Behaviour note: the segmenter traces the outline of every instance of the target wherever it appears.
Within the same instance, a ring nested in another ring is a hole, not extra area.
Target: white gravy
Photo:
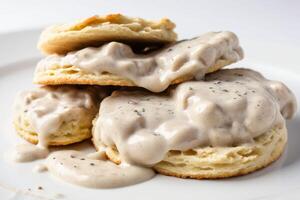
[[[96,188],[107,188],[120,187],[134,184],[148,180],[152,178],[155,174],[153,170],[149,168],[142,167],[123,164],[121,165],[117,165],[112,162],[104,160],[97,160],[89,158],[85,154],[78,151],[68,150],[63,151],[58,151],[50,154],[46,161],[47,166],[50,173],[68,182],[79,185],[87,187]]]
[[[160,92],[164,90],[175,80],[180,78],[187,77],[202,79],[204,75],[208,72],[209,68],[213,66],[219,61],[225,61],[232,63],[242,59],[243,53],[236,35],[231,32],[210,32],[201,36],[188,40],[184,40],[170,45],[164,48],[155,51],[149,54],[135,54],[129,45],[116,42],[111,42],[98,48],[90,47],[77,51],[71,52],[64,56],[58,55],[50,55],[39,62],[36,69],[36,75],[52,69],[57,66],[68,66],[72,65],[77,67],[84,72],[89,74],[100,75],[107,73],[117,75],[130,80],[136,85],[147,89],[153,92]]]
[[[28,162],[33,161],[39,159],[45,158],[48,156],[49,150],[46,148],[45,148],[35,145],[27,143],[23,143],[25,144],[20,144],[16,145],[11,154],[10,153],[10,157],[13,161],[18,162]]]
[[[277,126],[283,126],[285,122],[284,118],[291,118],[296,110],[296,101],[294,96],[288,88],[281,82],[267,80],[257,72],[245,69],[229,69],[220,71],[206,76],[205,81],[195,81],[183,83],[168,92],[160,94],[155,94],[143,91],[117,91],[102,101],[98,118],[94,124],[94,140],[107,146],[116,146],[120,154],[122,161],[143,166],[152,166],[161,161],[169,150],[187,150],[203,146],[235,146],[253,142],[254,138]]]

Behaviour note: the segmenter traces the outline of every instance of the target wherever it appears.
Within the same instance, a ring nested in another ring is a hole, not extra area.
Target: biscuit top
[[[284,126],[285,118],[291,118],[295,112],[296,108],[295,97],[287,87],[281,82],[267,80],[257,72],[246,69],[229,69],[220,71],[206,76],[205,81],[196,81],[183,83],[167,92],[162,94],[153,94],[143,91],[117,91],[102,101],[99,116],[95,122],[93,135],[95,140],[100,142],[107,146],[116,146],[123,161],[130,163],[151,166],[161,161],[169,150],[177,150],[184,151],[199,147],[211,146],[215,147],[228,146],[235,146],[253,143],[255,138],[276,127],[280,128]]]
[[[76,87],[66,86],[52,87],[47,86],[27,91],[21,92],[16,99],[15,104],[15,114],[16,120],[29,120],[26,123],[31,125],[33,129],[38,135],[38,142],[40,146],[47,147],[49,137],[54,137],[56,133],[63,124],[75,122],[85,126],[90,124],[97,112],[98,106],[100,100],[101,92],[94,88],[90,87],[83,89]]]
[[[111,14],[103,16],[95,15],[71,24],[62,26],[60,31],[76,31],[81,30],[88,27],[95,27],[101,25],[115,24],[120,25],[128,26],[131,29],[136,31],[140,31],[148,27],[149,31],[151,29],[161,29],[172,30],[175,28],[175,24],[170,20],[167,18],[162,18],[162,19],[158,21],[154,21],[148,20],[142,18],[132,17],[125,16],[121,14]]]
[[[42,32],[38,43],[38,47],[43,53],[50,54],[58,53],[59,54],[64,54],[68,52],[91,46],[98,46],[104,43],[112,41],[118,41],[133,44],[137,43],[143,46],[143,45],[156,44],[156,45],[168,43],[176,41],[178,35],[174,32],[175,24],[167,18],[163,18],[159,20],[155,21],[132,17],[125,16],[121,14],[110,14],[105,16],[100,16],[96,15],[91,17],[68,24],[54,25],[47,28]]]
[[[87,48],[77,51],[71,52],[64,56],[56,55],[51,55],[40,61],[37,66],[36,71],[36,77],[40,73],[57,69],[57,67],[70,66],[76,66],[80,72],[100,76],[107,73],[119,76],[130,80],[137,86],[145,88],[153,92],[160,92],[164,90],[174,81],[182,79],[191,79],[194,77],[198,79],[202,79],[204,75],[210,71],[212,67],[215,67],[224,63],[229,64],[242,59],[243,55],[238,39],[234,33],[230,32],[210,32],[190,40],[184,40],[148,54],[135,54],[129,45],[116,42],[111,42],[99,48]]]

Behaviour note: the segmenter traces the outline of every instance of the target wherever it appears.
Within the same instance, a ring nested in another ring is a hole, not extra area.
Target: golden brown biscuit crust
[[[155,43],[162,44],[176,41],[177,37],[176,33],[172,30],[175,28],[175,24],[168,19],[164,18],[158,21],[152,21],[139,18],[133,18],[118,14],[111,14],[104,16],[93,16],[72,24],[55,25],[47,28],[41,34],[38,44],[38,48],[45,54],[62,54],[90,46],[98,46],[106,42],[117,41],[127,43],[138,43],[146,45]]]
[[[62,131],[55,134],[52,134],[48,144],[50,146],[58,146],[67,145],[75,143],[80,142],[91,137],[91,129],[89,128],[83,128],[80,130],[75,130],[77,129],[73,125],[69,124],[69,127],[65,126]],[[33,144],[37,144],[38,142],[38,133],[32,131],[30,127],[25,127],[24,124],[21,124],[16,121],[13,122],[14,126],[19,136],[20,136],[24,139]],[[68,128],[68,132],[73,131],[73,134],[65,134],[63,130]]]

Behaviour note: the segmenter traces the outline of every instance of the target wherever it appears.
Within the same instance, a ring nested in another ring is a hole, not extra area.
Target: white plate
[[[162,198],[173,199],[215,199],[219,198],[223,200],[230,199],[299,199],[300,189],[300,118],[299,111],[294,119],[288,122],[289,140],[286,151],[280,159],[270,166],[264,169],[246,176],[221,180],[187,180],[159,175],[147,182],[128,187],[113,189],[91,189],[80,187],[63,182],[51,177],[46,173],[37,174],[31,171],[34,165],[39,162],[19,164],[5,161],[5,154],[19,141],[11,124],[12,112],[12,102],[17,92],[34,86],[31,82],[35,64],[42,57],[34,47],[40,30],[30,30],[21,32],[12,33],[0,36],[0,122],[1,126],[0,151],[0,199],[34,199],[38,198],[55,199],[57,194],[63,194],[64,199],[102,199],[106,197],[111,200],[123,198],[140,199],[158,199]],[[283,44],[273,45],[258,41],[247,41],[243,39],[242,44],[246,52],[247,59],[234,66],[249,67],[260,70],[267,78],[280,80],[287,84],[300,100],[300,70],[295,66],[300,66],[297,55],[300,51]],[[42,186],[44,190],[38,190],[38,186]],[[30,187],[32,192],[27,192]]]

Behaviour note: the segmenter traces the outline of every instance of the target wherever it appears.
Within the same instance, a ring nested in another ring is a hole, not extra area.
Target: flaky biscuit
[[[75,143],[80,142],[91,137],[91,127],[83,127],[78,123],[74,121],[73,123],[69,123],[65,124],[61,127],[60,126],[60,130],[52,134],[51,135],[49,141],[49,146],[58,146],[71,144]],[[13,123],[16,130],[19,136],[31,143],[36,144],[38,143],[38,133],[32,129],[30,122],[26,119],[22,118],[21,122],[16,120]]]
[[[177,37],[176,33],[172,30],[175,28],[175,24],[168,19],[164,18],[158,21],[152,21],[139,18],[133,18],[118,14],[111,14],[104,16],[93,16],[71,24],[55,25],[45,29],[41,35],[38,43],[38,47],[44,54],[62,54],[90,46],[98,46],[106,42],[117,41],[128,43],[143,44],[162,44],[176,41]]]

